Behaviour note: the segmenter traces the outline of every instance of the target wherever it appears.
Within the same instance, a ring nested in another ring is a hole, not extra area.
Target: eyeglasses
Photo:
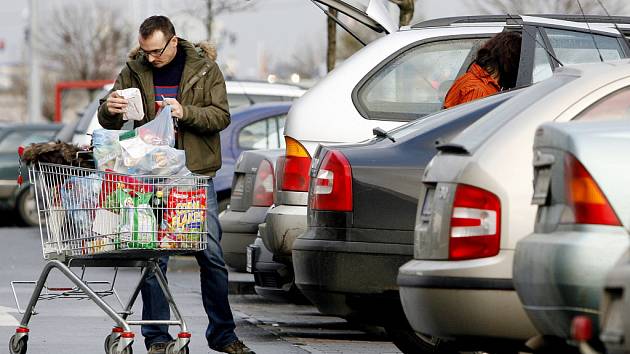
[[[169,38],[164,46],[161,50],[158,49],[150,51],[144,51],[141,47],[139,50],[139,54],[145,57],[151,56],[155,58],[159,58],[163,53],[166,49],[171,40],[174,38],[174,35]]]

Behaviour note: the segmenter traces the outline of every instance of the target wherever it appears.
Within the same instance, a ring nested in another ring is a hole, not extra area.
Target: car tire
[[[38,213],[37,206],[33,189],[29,187],[20,193],[17,199],[16,206],[16,210],[21,220],[23,225],[28,226],[39,226],[39,218]]]
[[[429,336],[421,335],[415,332],[411,327],[387,326],[385,329],[390,339],[401,352],[407,354],[417,353],[424,354],[455,354],[459,352],[448,348],[447,348],[439,338]]]

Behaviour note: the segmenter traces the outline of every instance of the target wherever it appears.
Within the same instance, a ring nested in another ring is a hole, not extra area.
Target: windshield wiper
[[[381,128],[380,127],[377,127],[373,128],[373,134],[378,137],[383,137],[387,138],[393,142],[396,142],[394,138],[387,132]]]

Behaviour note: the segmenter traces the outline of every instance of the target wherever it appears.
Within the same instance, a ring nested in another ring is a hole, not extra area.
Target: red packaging
[[[206,212],[207,200],[207,191],[205,187],[190,191],[184,191],[174,188],[169,191],[167,203],[167,208],[164,213],[163,225],[161,225],[161,230],[165,231],[163,238],[166,242],[162,247],[172,248],[172,243],[174,243],[180,248],[197,248],[201,233],[205,231]]]

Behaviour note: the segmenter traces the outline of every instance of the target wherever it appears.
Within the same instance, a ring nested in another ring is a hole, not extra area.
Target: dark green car
[[[22,175],[25,182],[21,187],[17,183],[19,161],[17,151],[18,147],[37,142],[43,142],[53,140],[58,132],[63,126],[59,124],[7,124],[5,125],[0,125],[0,208],[8,210],[14,210],[24,224],[30,226],[38,225],[38,218],[35,201],[28,182],[28,171],[24,165],[22,169]]]

